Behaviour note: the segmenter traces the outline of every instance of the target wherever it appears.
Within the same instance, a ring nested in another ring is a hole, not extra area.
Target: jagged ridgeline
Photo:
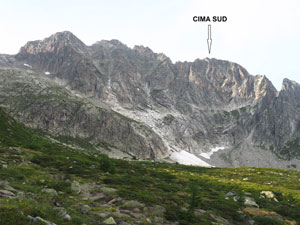
[[[29,127],[40,131],[53,141],[64,145],[75,150],[108,154],[113,157],[163,160],[195,165],[228,167],[245,166],[288,168],[298,168],[300,155],[300,85],[285,78],[281,90],[277,91],[267,77],[260,75],[252,76],[240,65],[226,61],[214,59],[198,59],[193,62],[173,62],[163,54],[156,54],[146,47],[140,46],[130,48],[116,40],[97,42],[91,46],[87,46],[70,32],[59,32],[41,41],[31,41],[21,48],[17,55],[0,55],[0,105],[3,110],[15,119]]]

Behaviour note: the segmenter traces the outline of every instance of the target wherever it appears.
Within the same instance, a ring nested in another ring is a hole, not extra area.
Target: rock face
[[[157,54],[147,47],[137,46],[131,49],[117,40],[95,42],[93,46],[87,46],[70,32],[59,32],[41,41],[28,42],[16,56],[0,55],[0,104],[15,117],[29,126],[43,130],[57,136],[79,137],[96,146],[104,142],[118,149],[141,158],[161,159],[172,156],[172,152],[183,150],[201,157],[201,153],[208,153],[215,149],[225,149],[202,159],[214,165],[231,166],[250,166],[257,161],[255,157],[263,161],[256,166],[285,167],[291,163],[283,160],[297,160],[300,156],[300,85],[287,79],[283,81],[282,89],[278,92],[266,77],[260,75],[252,76],[240,65],[226,61],[206,58],[202,60],[198,59],[193,62],[173,62],[163,54]],[[283,161],[263,163],[266,154],[271,154],[276,160],[279,156]],[[237,157],[233,150],[246,157]]]
[[[97,148],[97,146],[114,146],[111,148],[118,148],[136,156],[142,158],[159,158],[163,157],[167,150],[159,136],[153,132],[150,128],[123,116],[113,111],[107,107],[95,104],[88,98],[78,95],[73,94],[73,92],[44,77],[39,74],[13,68],[14,69],[0,69],[0,98],[1,106],[8,110],[13,116],[30,127],[42,130],[59,139],[69,137],[79,140],[79,142],[88,141]]]
[[[76,89],[87,94],[93,95],[100,94],[103,87],[103,83],[104,76],[97,70],[89,56],[89,54],[84,43],[82,42],[70,32],[62,32],[53,35],[42,41],[38,41],[28,42],[20,51],[16,56],[16,60],[26,61],[26,64],[30,65],[36,70],[44,73],[48,72],[49,76],[59,78],[66,82],[66,85],[70,86],[72,89]]]

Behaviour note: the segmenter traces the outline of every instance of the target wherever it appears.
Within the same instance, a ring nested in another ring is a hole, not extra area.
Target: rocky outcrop
[[[300,100],[300,85],[293,81],[287,80],[289,79],[284,79],[282,86],[282,88],[278,94],[278,96],[273,98],[269,105],[259,114],[258,113],[260,123],[257,123],[255,130],[255,134],[253,137],[254,141],[258,142],[262,145],[266,145],[267,146],[276,152],[277,151],[281,157],[290,159],[295,157],[299,157],[300,144],[298,138],[299,138],[300,124]]]
[[[104,140],[139,157],[148,158],[160,158],[172,155],[172,151],[183,150],[197,155],[211,151],[215,148],[231,150],[239,148],[248,151],[259,148],[265,149],[284,159],[300,158],[299,143],[300,122],[299,103],[300,91],[298,83],[284,79],[282,90],[277,91],[267,77],[260,75],[252,76],[242,66],[228,61],[206,58],[202,60],[197,59],[193,62],[172,62],[166,55],[154,53],[149,47],[139,46],[129,48],[118,40],[100,41],[91,46],[87,46],[71,33],[66,31],[55,34],[41,41],[28,42],[16,56],[1,55],[0,60],[1,67],[14,68],[10,73],[19,73],[18,78],[27,77],[26,85],[5,80],[2,87],[2,102],[17,118],[34,128],[40,128],[53,134],[84,138],[94,145]],[[5,99],[13,99],[16,104],[8,104]],[[7,87],[21,87],[8,92]],[[63,101],[61,96],[66,96],[67,100]],[[14,90],[19,90],[18,95],[14,94]]]
[[[21,48],[19,53],[16,55],[16,59],[31,67],[33,70],[45,73],[50,77],[59,79],[66,85],[85,94],[94,96],[101,96],[102,91],[105,79],[104,75],[100,73],[94,65],[91,59],[84,43],[82,42],[70,32],[67,31],[63,32],[57,33],[41,41],[36,41],[28,42],[25,46]]]
[[[54,137],[72,137],[81,141],[87,141],[96,147],[105,144],[122,150],[123,151],[141,158],[160,158],[164,157],[167,151],[165,146],[161,139],[150,128],[135,121],[125,117],[107,108],[102,108],[98,105],[93,104],[88,98],[73,95],[71,91],[40,75],[35,73],[28,73],[22,70],[10,69],[2,69],[0,72],[0,102],[1,106],[29,127],[42,130]]]

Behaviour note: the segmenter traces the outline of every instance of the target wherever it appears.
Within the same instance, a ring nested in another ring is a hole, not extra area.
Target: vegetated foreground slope
[[[288,170],[253,168],[248,167],[227,169],[215,168],[206,168],[145,161],[128,161],[112,159],[92,151],[78,151],[49,139],[17,122],[0,109],[0,225],[45,224],[124,224],[180,224],[184,225],[201,224],[234,224],[238,225],[247,224],[300,224],[300,193],[299,189],[300,175],[298,171]]]
[[[266,76],[249,74],[246,69],[236,63],[214,59],[197,59],[193,62],[173,62],[163,54],[157,54],[147,47],[137,46],[130,48],[116,40],[97,42],[91,46],[87,46],[69,31],[57,33],[40,41],[30,41],[14,56],[0,55],[0,103],[10,115],[29,126],[39,129],[61,139],[84,139],[87,144],[96,148],[104,142],[109,145],[114,146],[109,153],[119,157],[136,157],[146,159],[186,161],[179,157],[188,156],[199,164],[230,167],[245,166],[256,166],[286,168],[295,168],[299,164],[300,111],[300,85],[285,78],[281,90],[277,91]],[[212,155],[210,154],[217,149],[223,149]],[[194,158],[187,153],[193,154],[200,159]]]

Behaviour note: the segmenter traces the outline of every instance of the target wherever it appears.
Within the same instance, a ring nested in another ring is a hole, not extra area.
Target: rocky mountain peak
[[[53,37],[59,39],[68,40],[73,39],[73,40],[75,39],[80,41],[72,32],[68,31],[61,31],[63,32],[58,32],[50,36],[51,37]]]
[[[64,31],[62,32],[58,32],[43,40],[31,41],[27,43],[26,44],[26,45],[22,47],[17,55],[17,57],[21,58],[25,57],[26,54],[35,55],[42,53],[57,52],[63,48],[71,48],[76,51],[80,53],[86,54],[87,53],[86,49],[86,45],[72,33],[68,31]]]
[[[296,82],[288,79],[286,77],[283,81],[282,85],[282,89],[280,90],[284,90],[286,91],[300,89],[300,85]]]
[[[281,91],[279,92],[279,96],[283,97],[284,99],[288,99],[288,101],[294,104],[298,104],[300,97],[300,86],[297,82],[290,80],[286,78],[283,81]]]
[[[277,92],[276,88],[275,88],[270,80],[264,75],[257,75],[255,78],[254,88],[255,94],[255,98],[258,99],[264,96],[270,95],[268,96],[275,97],[277,93]]]
[[[98,41],[91,46],[92,50],[94,48],[104,47],[108,49],[114,48],[127,49],[128,49],[128,46],[124,44],[118,40],[114,39],[110,40],[104,40]]]
[[[164,62],[172,63],[171,59],[166,56],[165,54],[161,53],[158,54],[154,52],[148,47],[141,45],[135,45],[133,49],[133,51],[137,52],[140,55],[147,58],[161,61],[161,62],[165,61]]]
[[[154,52],[148,47],[146,47],[142,45],[135,45],[133,49],[134,50],[141,54],[150,55],[154,55]]]
[[[128,46],[124,44],[120,41],[116,39],[113,39],[108,42],[114,45],[114,46],[121,47],[126,47]]]

